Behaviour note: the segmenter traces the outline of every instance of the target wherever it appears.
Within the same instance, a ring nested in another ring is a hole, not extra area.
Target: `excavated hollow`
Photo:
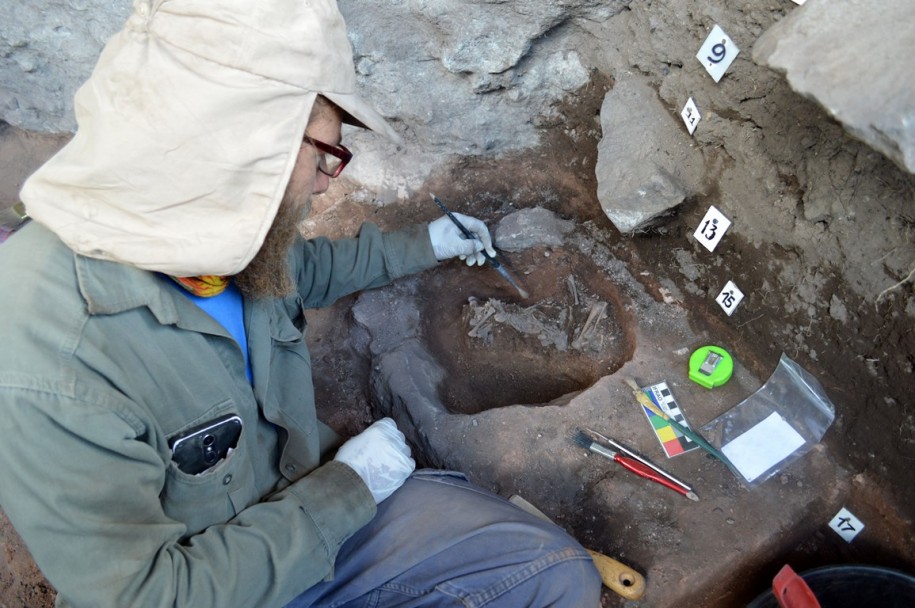
[[[419,301],[424,303],[421,313],[428,348],[447,374],[438,396],[450,413],[470,414],[515,404],[540,405],[559,403],[615,371],[631,358],[635,348],[634,322],[618,289],[590,259],[578,252],[535,248],[505,256],[507,267],[531,295],[525,299],[492,268],[470,270],[454,265],[436,270],[422,286]]]

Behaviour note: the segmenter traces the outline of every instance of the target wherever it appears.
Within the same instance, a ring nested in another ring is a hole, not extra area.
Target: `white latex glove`
[[[460,230],[449,217],[443,216],[429,224],[428,229],[431,242],[436,258],[440,261],[456,257],[466,261],[468,267],[476,264],[483,265],[487,259],[481,252],[485,249],[492,256],[496,255],[488,229],[482,221],[472,217],[457,213],[452,213],[470,232],[475,234],[478,238],[468,240]]]
[[[402,485],[415,468],[415,462],[410,456],[410,447],[406,444],[404,435],[398,430],[394,421],[390,418],[384,418],[374,423],[361,433],[345,442],[338,450],[334,459],[351,467],[367,485],[377,504],[383,501]]]

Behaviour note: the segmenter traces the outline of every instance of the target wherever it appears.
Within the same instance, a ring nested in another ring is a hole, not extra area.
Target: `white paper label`
[[[807,1],[805,0],[793,0],[796,4],[801,5],[802,5]]]
[[[861,521],[845,508],[843,507],[828,525],[847,542],[851,542],[865,527]]]
[[[790,424],[777,413],[773,412],[765,419],[722,447],[722,451],[747,481],[751,482],[787,457],[804,444],[805,440]]]
[[[742,292],[732,281],[728,281],[721,293],[717,296],[716,300],[729,317],[734,311],[742,300],[744,296]]]
[[[725,233],[731,225],[731,221],[726,217],[715,207],[711,206],[701,221],[698,228],[694,233],[694,237],[707,249],[712,252],[718,244]]]
[[[718,83],[739,52],[739,49],[724,31],[716,24],[700,49],[696,56],[716,82]]]
[[[685,106],[681,112],[681,116],[690,134],[692,136],[698,123],[701,119],[701,116],[693,99],[690,97]]]

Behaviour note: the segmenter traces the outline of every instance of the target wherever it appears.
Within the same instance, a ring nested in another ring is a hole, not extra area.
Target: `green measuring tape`
[[[689,360],[689,379],[702,386],[710,389],[724,384],[731,378],[734,366],[732,356],[721,347],[711,345],[701,347],[692,353]]]

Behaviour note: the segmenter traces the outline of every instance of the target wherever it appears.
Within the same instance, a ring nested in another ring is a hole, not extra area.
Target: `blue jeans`
[[[337,557],[333,580],[315,585],[288,604],[286,608],[418,608],[422,607],[501,608],[597,608],[600,602],[601,580],[587,552],[560,528],[530,515],[508,501],[474,486],[458,473],[422,469],[414,473],[399,490],[379,505],[376,516],[343,545]]]

